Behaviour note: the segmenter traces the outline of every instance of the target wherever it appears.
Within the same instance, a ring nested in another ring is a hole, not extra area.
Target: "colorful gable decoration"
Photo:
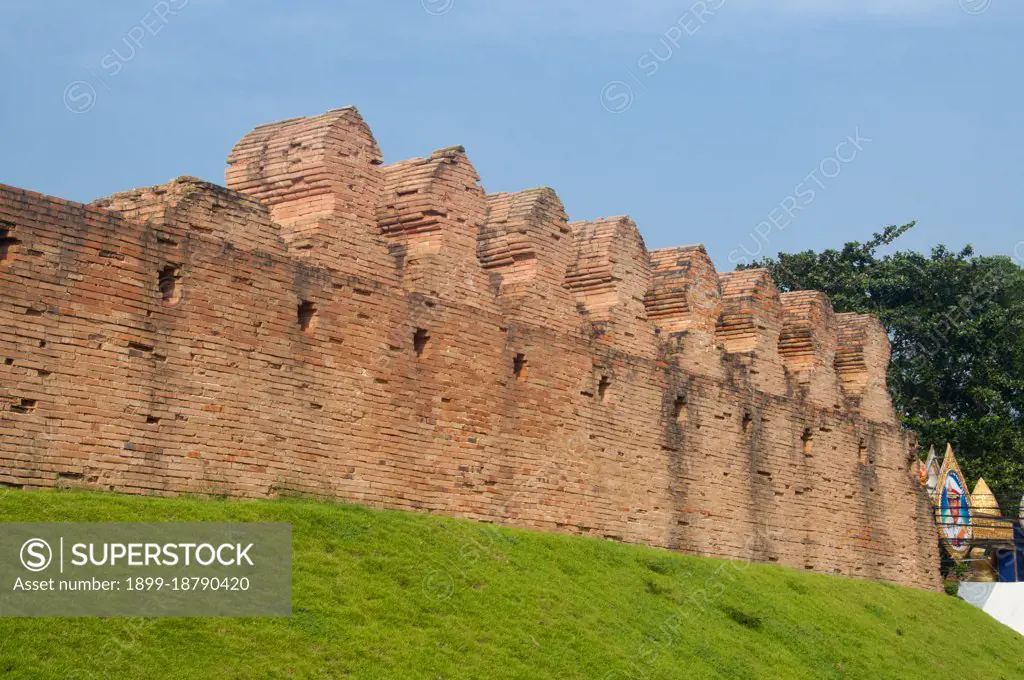
[[[972,537],[972,512],[970,495],[951,446],[947,445],[947,451],[939,474],[935,499],[935,513],[941,539],[951,557],[958,561],[964,559],[968,554]]]
[[[971,497],[973,538],[977,540],[1013,542],[1013,528],[1012,519],[1004,519],[994,495],[983,478],[978,480]]]

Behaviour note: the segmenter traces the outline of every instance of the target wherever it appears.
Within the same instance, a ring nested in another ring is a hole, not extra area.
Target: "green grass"
[[[274,619],[0,619],[0,678],[366,678],[598,678],[768,678],[821,680],[831,678],[953,678],[965,671],[972,677],[1009,680],[1024,677],[1024,640],[976,609],[952,597],[876,583],[811,574],[771,566],[724,562],[597,540],[506,529],[465,521],[309,501],[251,502],[145,498],[71,492],[33,493],[11,492],[0,500],[1,521],[284,521],[293,523],[294,573],[292,618]]]

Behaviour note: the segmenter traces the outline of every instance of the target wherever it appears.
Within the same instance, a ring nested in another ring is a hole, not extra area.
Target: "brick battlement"
[[[307,493],[385,507],[429,511],[541,529],[574,532],[728,558],[746,558],[932,588],[940,583],[931,505],[907,471],[914,444],[897,424],[884,382],[890,350],[884,328],[871,316],[834,313],[825,294],[807,291],[780,294],[766,271],[717,272],[701,245],[650,251],[628,216],[572,223],[554,191],[545,188],[489,195],[461,146],[386,165],[369,128],[353,107],[256,127],[229,155],[225,188],[187,177],[80,205],[0,184],[0,484],[27,488],[71,486],[160,495],[190,493],[258,497]]]

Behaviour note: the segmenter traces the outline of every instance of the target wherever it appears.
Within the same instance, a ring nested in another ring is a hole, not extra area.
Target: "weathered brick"
[[[560,201],[549,188],[487,195],[460,147],[385,166],[369,129],[353,108],[258,127],[232,150],[225,189],[190,177],[113,196],[87,206],[0,185],[0,485],[40,488],[64,485],[158,495],[188,493],[262,497],[306,493],[384,507],[435,512],[521,526],[594,535],[713,556],[758,560],[932,588],[939,585],[937,543],[930,505],[908,470],[913,443],[893,416],[884,381],[889,349],[884,330],[874,317],[833,314],[826,298],[818,293],[779,294],[765,271],[718,274],[700,246],[649,251],[627,217],[570,224]]]

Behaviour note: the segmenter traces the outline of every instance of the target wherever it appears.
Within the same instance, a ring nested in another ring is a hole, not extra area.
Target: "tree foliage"
[[[827,292],[837,312],[868,312],[876,314],[888,330],[893,351],[887,382],[903,424],[917,433],[924,448],[933,443],[940,452],[947,441],[953,444],[968,480],[983,476],[1001,498],[1024,488],[1024,270],[1008,256],[977,256],[970,246],[956,253],[939,244],[929,255],[904,250],[882,256],[878,253],[915,225],[889,226],[865,243],[849,242],[842,249],[782,254],[746,266],[769,268],[781,291],[813,289]]]

